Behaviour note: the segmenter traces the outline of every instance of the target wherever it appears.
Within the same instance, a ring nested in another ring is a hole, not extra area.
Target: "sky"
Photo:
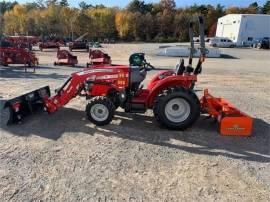
[[[196,3],[197,4],[207,4],[216,5],[220,3],[221,5],[228,6],[238,6],[242,7],[247,6],[255,1],[256,1],[260,4],[258,5],[262,5],[267,1],[265,0],[175,0],[177,7],[183,7],[192,5]],[[86,2],[93,5],[99,4],[103,4],[106,6],[113,6],[124,7],[131,1],[129,0],[84,0]],[[69,4],[74,7],[78,7],[78,3],[82,1],[82,0],[68,0]],[[15,0],[20,3],[33,2],[33,0]],[[159,0],[143,0],[146,2],[159,2]]]

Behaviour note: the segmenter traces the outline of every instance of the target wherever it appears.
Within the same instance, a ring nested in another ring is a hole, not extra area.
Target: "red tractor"
[[[143,53],[134,54],[130,56],[129,65],[112,65],[94,66],[90,69],[86,69],[80,72],[73,73],[63,86],[56,90],[56,94],[50,97],[50,90],[48,86],[7,101],[4,106],[10,109],[10,118],[8,123],[14,123],[21,122],[23,117],[39,109],[45,109],[49,113],[54,113],[69,102],[69,101],[77,96],[83,96],[90,101],[86,105],[86,110],[87,118],[93,123],[100,126],[108,124],[112,121],[116,108],[120,106],[128,113],[144,113],[147,109],[152,109],[157,122],[170,129],[185,129],[193,125],[199,117],[201,112],[207,113],[212,117],[216,118],[220,123],[221,129],[221,133],[225,135],[250,135],[252,127],[252,118],[238,110],[225,100],[220,98],[215,98],[206,91],[204,95],[200,100],[191,88],[197,80],[197,75],[202,71],[202,64],[205,58],[203,19],[199,18],[201,34],[201,56],[195,69],[192,66],[192,56],[189,61],[189,65],[185,66],[183,59],[175,69],[161,72],[155,75],[145,89],[141,84],[146,77],[148,71],[156,69],[146,62]],[[191,23],[189,28],[193,28],[193,23]]]
[[[11,104],[13,110],[10,122],[19,122],[24,115],[24,113],[29,111],[28,106],[35,108],[36,101],[39,100],[38,105],[42,103],[48,113],[53,113],[66,104],[73,98],[79,95],[85,96],[89,101],[86,107],[86,110],[89,120],[97,125],[104,125],[110,123],[113,118],[115,110],[118,106],[124,108],[126,112],[143,113],[148,109],[153,109],[155,115],[158,121],[169,128],[178,129],[184,129],[190,126],[196,121],[200,114],[200,104],[199,100],[193,91],[189,89],[193,83],[197,78],[196,74],[185,75],[183,69],[178,68],[160,73],[156,75],[145,89],[142,88],[141,83],[145,79],[147,72],[153,69],[151,65],[145,62],[144,54],[133,54],[130,59],[130,66],[120,65],[89,69],[84,71],[73,73],[69,79],[65,83],[57,92],[55,96],[50,97],[49,88],[45,87],[32,93],[22,96],[28,100],[26,105],[21,101],[21,105],[17,98],[15,103],[11,100],[7,102],[7,105]],[[36,95],[42,96],[40,101],[40,96],[37,100]]]

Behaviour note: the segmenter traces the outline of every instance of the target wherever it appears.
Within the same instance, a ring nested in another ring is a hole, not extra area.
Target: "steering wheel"
[[[151,64],[146,62],[145,60],[144,63],[143,67],[146,71],[150,71],[155,69],[155,67],[151,65]]]

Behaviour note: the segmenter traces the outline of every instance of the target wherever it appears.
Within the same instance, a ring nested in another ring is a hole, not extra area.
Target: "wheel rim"
[[[167,103],[165,107],[165,114],[168,119],[173,122],[178,123],[185,121],[188,118],[190,114],[190,106],[189,104],[185,99],[181,98],[174,98]]]
[[[90,112],[93,119],[97,121],[105,121],[109,116],[109,112],[108,108],[105,105],[101,104],[96,104],[92,106]]]

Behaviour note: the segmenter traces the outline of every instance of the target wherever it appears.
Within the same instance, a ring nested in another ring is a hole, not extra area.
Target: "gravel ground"
[[[5,122],[5,113],[1,110],[0,155],[0,201],[270,201],[270,132],[269,128],[270,118],[270,105],[269,84],[270,68],[270,51],[247,49],[221,49],[226,58],[207,59],[204,65],[203,73],[199,78],[196,88],[199,97],[204,88],[208,88],[212,94],[223,97],[229,100],[242,110],[254,117],[254,128],[252,137],[224,137],[219,135],[216,124],[211,120],[207,120],[203,117],[191,128],[185,131],[170,131],[159,127],[155,121],[150,111],[145,114],[126,114],[118,110],[112,124],[102,127],[95,126],[85,119],[84,109],[87,102],[82,98],[76,98],[55,114],[49,115],[42,113],[34,115],[25,120],[24,124],[6,127]],[[36,52],[40,59],[40,66],[34,74],[29,70],[26,74],[21,67],[0,67],[0,89],[1,109],[5,100],[48,84],[53,89],[59,87],[72,72],[79,71],[80,67],[53,67],[56,51]],[[104,50],[111,55],[114,63],[127,64],[129,55],[133,52],[145,52],[149,61],[156,67],[165,68],[173,68],[179,58],[156,57],[155,53],[160,44],[116,44],[114,45],[105,45]],[[81,67],[88,61],[87,52],[74,52],[78,57]],[[146,81],[156,72],[150,72]]]

